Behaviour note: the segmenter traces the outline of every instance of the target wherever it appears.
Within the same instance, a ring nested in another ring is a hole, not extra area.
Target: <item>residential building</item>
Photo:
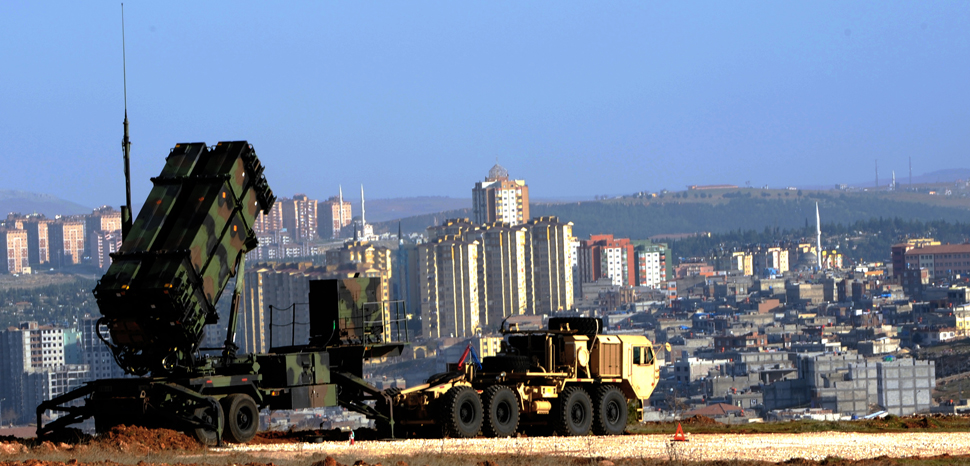
[[[300,194],[295,194],[292,199],[281,199],[276,201],[282,205],[282,220],[283,228],[285,228],[294,242],[304,242],[316,239],[318,222],[317,215],[318,209],[317,200],[309,199],[306,195]]]
[[[260,234],[269,234],[278,233],[283,230],[283,202],[275,202],[267,214],[260,211],[255,220],[252,228],[255,233]]]
[[[340,238],[342,229],[352,223],[352,210],[351,203],[342,200],[342,196],[334,196],[321,203],[319,210],[319,226],[318,231],[322,237],[335,239]]]
[[[422,334],[425,338],[432,339],[444,337],[462,337],[475,336],[480,329],[479,272],[478,264],[480,251],[480,244],[477,240],[467,241],[458,237],[447,236],[434,239],[418,247],[418,275],[420,283]]]
[[[474,218],[475,223],[480,224],[497,222],[508,223],[511,227],[529,221],[529,198],[528,187],[523,180],[510,180],[506,169],[497,164],[491,168],[485,181],[476,183],[472,193]]]
[[[910,249],[919,248],[927,246],[937,246],[942,243],[931,238],[917,238],[911,239],[904,242],[896,244],[891,247],[891,259],[893,276],[898,277],[908,268],[906,264],[906,254]]]
[[[28,234],[26,230],[22,230],[7,228],[0,228],[0,257],[3,261],[0,271],[13,274],[20,274],[29,271]]]
[[[23,229],[27,231],[28,245],[28,262],[33,267],[49,263],[50,259],[49,225],[51,220],[44,218],[43,215],[30,215],[23,223]]]
[[[481,311],[480,324],[483,329],[497,330],[502,321],[510,316],[526,314],[529,310],[528,285],[533,281],[531,271],[526,268],[527,256],[530,252],[528,242],[528,229],[524,225],[510,226],[504,223],[495,222],[484,226],[480,234],[482,249],[479,256],[484,266],[480,268],[480,288],[486,292],[479,294],[484,297],[480,303]]]
[[[928,246],[913,248],[905,252],[905,268],[910,269],[926,269],[929,280],[946,277],[958,274],[965,274],[970,273],[970,244],[943,245]]]
[[[636,258],[635,273],[636,271],[635,285],[639,286],[655,288],[661,288],[668,279],[668,265],[667,261],[670,256],[670,251],[666,244],[660,243],[654,244],[637,244],[634,250]]]
[[[595,282],[601,278],[608,278],[616,286],[635,286],[637,264],[633,245],[628,238],[615,238],[610,234],[603,235],[591,235],[589,240],[582,241],[578,252],[578,271],[581,275],[580,282],[585,283]]]
[[[59,267],[80,264],[85,252],[85,222],[83,218],[62,218],[48,224],[48,232],[50,243],[50,261],[54,266]]]
[[[528,299],[533,304],[530,314],[548,314],[574,308],[574,295],[572,271],[572,223],[561,223],[557,217],[538,217],[528,222],[531,255],[527,255],[526,270],[532,270],[533,284],[529,287],[532,294]]]

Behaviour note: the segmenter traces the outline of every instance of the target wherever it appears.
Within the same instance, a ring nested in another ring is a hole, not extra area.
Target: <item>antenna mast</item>
[[[127,112],[126,66],[126,61],[124,21],[123,3],[121,4],[122,18],[122,34],[123,56],[123,75],[124,97],[124,113],[125,113],[123,125],[124,130],[122,143],[124,162],[124,169],[126,193],[126,204],[121,208],[122,218],[122,239],[126,238],[132,226],[132,216],[130,178],[130,150],[129,127]]]

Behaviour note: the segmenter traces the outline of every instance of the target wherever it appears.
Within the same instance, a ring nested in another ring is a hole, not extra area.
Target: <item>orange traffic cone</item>
[[[678,423],[677,431],[676,432],[673,438],[673,441],[681,441],[685,442],[688,441],[683,431],[682,427],[680,423]]]

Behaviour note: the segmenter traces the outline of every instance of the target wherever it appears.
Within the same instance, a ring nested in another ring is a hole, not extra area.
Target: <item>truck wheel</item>
[[[472,438],[478,435],[482,425],[483,412],[481,399],[475,390],[467,386],[457,386],[450,389],[442,398],[440,402],[439,420],[445,437]]]
[[[519,403],[515,392],[506,386],[496,385],[487,388],[483,393],[483,401],[485,412],[485,417],[482,427],[483,434],[488,437],[509,437],[515,434],[519,419]]]
[[[223,412],[222,405],[218,402],[213,405],[207,406],[201,406],[195,409],[194,413],[195,417],[208,424],[218,425],[219,419],[223,417]],[[210,427],[204,427],[200,426],[193,429],[192,433],[199,442],[206,446],[214,446],[218,444],[219,440],[218,432]]]
[[[603,385],[597,391],[596,398],[594,404],[595,408],[593,428],[593,432],[598,435],[619,435],[624,432],[627,422],[628,417],[627,402],[625,397],[621,391],[615,386],[611,385]]]
[[[254,400],[248,394],[236,393],[227,396],[221,400],[223,410],[225,413],[225,424],[223,436],[226,441],[242,444],[246,443],[254,438],[259,428],[259,410]]]
[[[567,436],[578,436],[587,435],[590,431],[593,417],[590,398],[586,391],[580,387],[569,387],[562,391],[558,398],[558,406],[556,412],[556,417],[557,431],[560,435]]]

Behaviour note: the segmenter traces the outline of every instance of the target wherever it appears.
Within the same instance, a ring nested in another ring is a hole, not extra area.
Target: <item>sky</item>
[[[967,167],[970,123],[970,2],[323,2],[130,2],[124,4],[127,63],[127,105],[131,128],[133,201],[138,209],[171,148],[178,142],[249,140],[261,158],[271,187],[280,197],[301,193],[320,199],[335,195],[340,184],[348,198],[357,198],[362,183],[368,199],[420,196],[466,197],[496,161],[529,185],[532,198],[570,198],[683,188],[693,184],[808,186],[873,180],[876,160],[881,178],[907,173],[909,157],[916,175],[942,169]],[[41,2],[0,1],[0,138],[3,142],[0,188],[46,193],[90,206],[123,203],[122,123],[124,115],[121,8],[117,2]]]

